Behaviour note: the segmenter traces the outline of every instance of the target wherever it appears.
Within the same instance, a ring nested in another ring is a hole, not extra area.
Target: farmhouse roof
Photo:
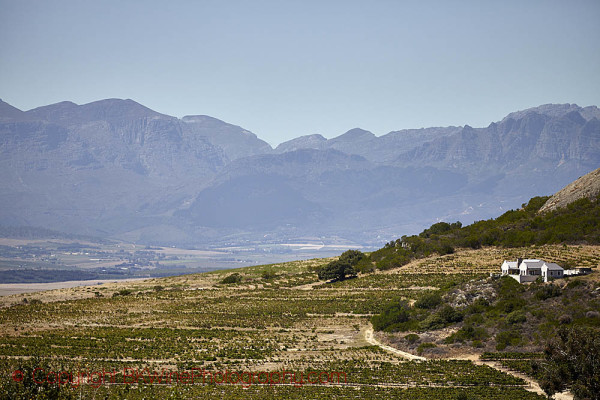
[[[564,269],[557,264],[555,263],[550,263],[546,262],[545,265],[546,266],[548,270],[562,270]]]

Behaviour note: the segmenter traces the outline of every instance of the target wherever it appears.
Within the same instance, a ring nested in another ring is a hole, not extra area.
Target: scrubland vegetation
[[[519,210],[510,210],[495,219],[479,221],[463,228],[460,222],[453,223],[439,222],[417,235],[406,236],[388,243],[381,249],[364,258],[355,268],[362,272],[370,272],[376,269],[385,270],[399,267],[408,264],[413,260],[435,255],[453,254],[457,248],[467,248],[478,249],[484,246],[511,248],[527,246],[566,243],[600,244],[600,203],[597,198],[592,200],[585,198],[576,201],[563,208],[542,215],[537,212],[549,198],[545,197],[534,197]]]

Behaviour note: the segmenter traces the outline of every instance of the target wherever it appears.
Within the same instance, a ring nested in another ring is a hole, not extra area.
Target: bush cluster
[[[220,281],[221,284],[233,284],[238,283],[242,281],[242,276],[238,273],[234,273],[227,276]]]
[[[365,257],[363,253],[357,250],[348,250],[341,255],[338,260],[335,260],[318,269],[317,273],[320,280],[326,280],[341,281],[347,278],[356,276],[356,271],[354,267]]]
[[[404,300],[395,300],[385,307],[381,313],[373,316],[371,321],[375,330],[389,332],[413,330],[420,330],[424,331],[434,329],[439,329],[457,322],[462,321],[464,314],[460,311],[447,304],[444,304],[439,294],[434,292],[423,296],[412,307]]]
[[[579,243],[600,244],[600,205],[599,198],[578,200],[561,209],[542,214],[537,213],[549,197],[534,197],[519,210],[510,210],[495,219],[483,220],[464,227],[458,221],[453,223],[441,222],[432,225],[418,235],[404,236],[388,243],[383,247],[361,260],[357,268],[361,272],[369,272],[375,268],[385,270],[402,266],[414,259],[422,258],[435,254],[443,255],[453,253],[456,248],[480,248],[484,246],[515,247],[561,243]]]

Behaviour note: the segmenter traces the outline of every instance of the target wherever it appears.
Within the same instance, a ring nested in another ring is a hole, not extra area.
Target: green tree
[[[343,260],[341,259],[333,261],[322,267],[318,271],[318,278],[321,280],[331,280],[340,281],[345,279],[356,275],[356,273],[353,267],[348,260]]]
[[[547,363],[543,372],[543,377],[540,384],[545,393],[551,396],[555,393],[560,392],[569,387],[576,400],[590,399],[595,400],[600,399],[600,331],[590,328],[567,328],[563,327],[558,330],[557,337],[549,342],[544,351]]]
[[[347,250],[340,256],[340,260],[345,261],[347,261],[350,265],[355,266],[365,257],[364,253],[363,253],[358,250]]]
[[[330,262],[330,263],[322,267],[317,271],[319,279],[324,280],[333,280],[340,281],[345,279],[348,277],[352,277],[356,276],[356,270],[354,267],[362,261],[366,257],[363,253],[357,250],[348,250],[341,254],[338,260]]]

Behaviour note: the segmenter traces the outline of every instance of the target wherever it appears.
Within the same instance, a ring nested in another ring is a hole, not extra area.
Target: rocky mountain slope
[[[213,145],[221,148],[230,161],[240,158],[260,154],[269,153],[273,150],[269,144],[259,139],[255,134],[240,127],[229,124],[212,117],[198,115],[196,116],[186,116],[181,119],[183,123],[181,126],[184,133],[191,136],[203,138],[207,140]]]
[[[582,108],[575,105],[547,105],[514,113],[486,128],[454,127],[394,131],[380,137],[358,127],[330,140],[315,134],[283,143],[274,149],[247,130],[207,116],[187,116],[181,119],[161,114],[131,100],[108,99],[82,105],[63,102],[23,112],[0,100],[0,166],[4,174],[0,182],[0,226],[37,226],[74,233],[116,237],[143,242],[200,245],[265,240],[284,241],[300,237],[344,238],[356,244],[377,245],[386,238],[416,232],[438,220],[459,220],[468,223],[520,205],[534,195],[549,194],[600,165],[600,111],[595,107]]]
[[[539,210],[540,213],[550,212],[560,208],[562,208],[573,202],[582,198],[588,198],[592,199],[600,195],[600,167],[574,181],[552,196],[547,201]]]
[[[455,134],[430,141],[412,151],[402,154],[397,161],[402,162],[435,164],[460,169],[499,167],[504,171],[531,166],[544,161],[556,162],[556,166],[566,162],[578,162],[594,165],[600,164],[600,151],[599,144],[600,122],[596,115],[598,110],[594,107],[595,112],[582,112],[561,106],[556,109],[544,106],[509,115],[498,123],[492,123],[486,128],[477,129],[466,126]],[[582,113],[590,118],[585,118]]]

